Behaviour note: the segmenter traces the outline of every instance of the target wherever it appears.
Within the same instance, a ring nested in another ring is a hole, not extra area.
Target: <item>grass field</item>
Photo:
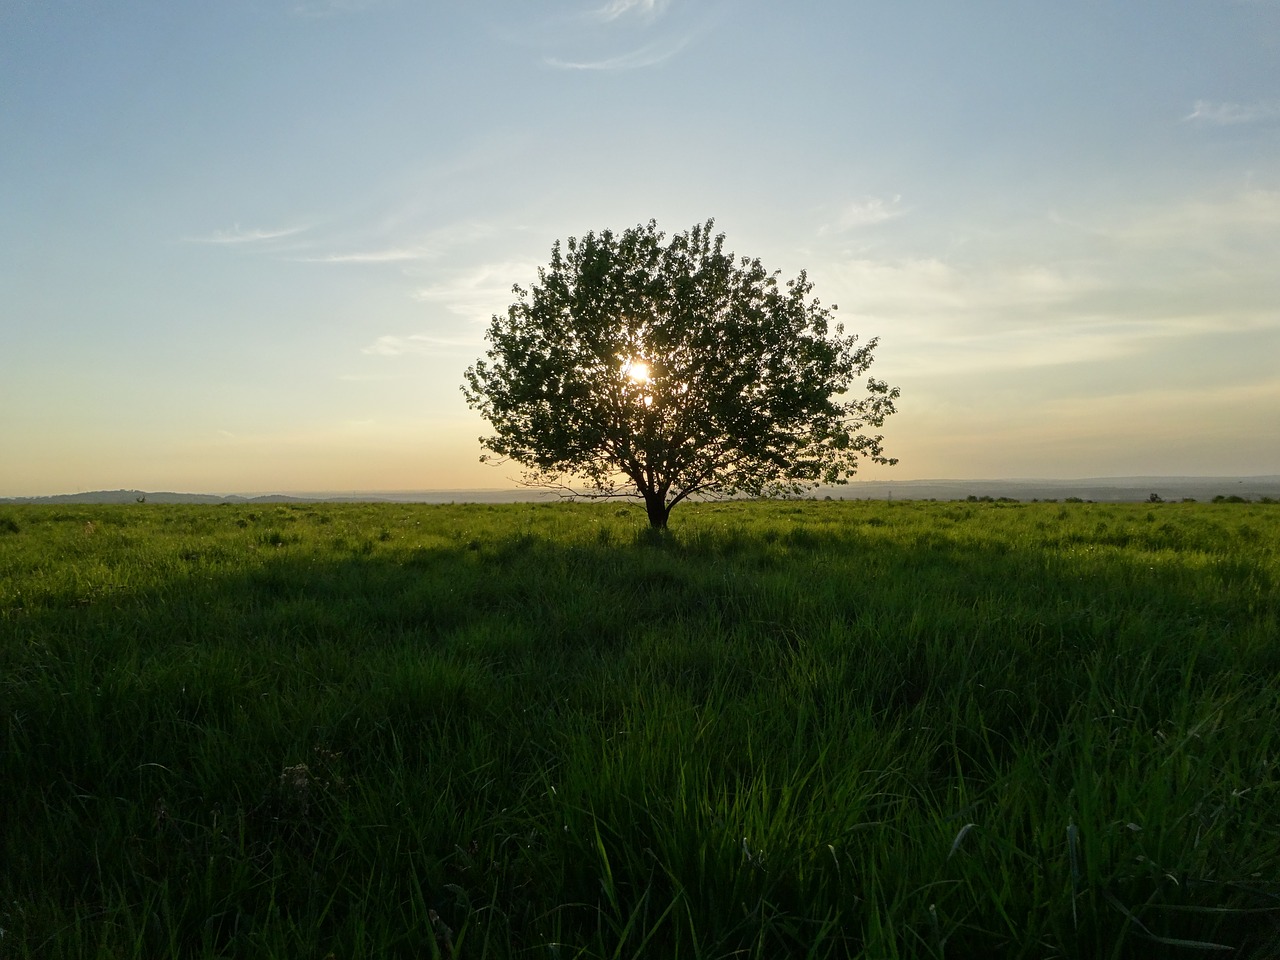
[[[1256,504],[865,503],[836,502],[687,504],[674,512],[670,536],[650,537],[640,508],[615,504],[25,507],[0,511],[0,958],[1019,957],[1280,957],[1280,506]]]

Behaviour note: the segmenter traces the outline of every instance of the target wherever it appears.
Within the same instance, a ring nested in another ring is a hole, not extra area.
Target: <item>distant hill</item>
[[[1148,500],[1153,493],[1165,500],[1210,500],[1215,496],[1239,496],[1249,500],[1280,499],[1280,475],[1244,477],[1131,477],[1068,479],[853,481],[844,486],[818,489],[811,495],[815,498],[851,499],[962,500],[970,496],[1030,500],[1060,500],[1071,497],[1100,502],[1135,502]],[[334,502],[501,503],[510,502],[535,502],[556,499],[553,493],[532,489],[458,490],[244,495],[222,495],[130,490],[101,491],[22,498],[0,498],[0,504],[248,504]]]
[[[820,490],[818,494],[847,499],[924,499],[955,500],[975,496],[1005,497],[1016,500],[1059,500],[1071,497],[1100,502],[1128,502],[1147,501],[1153,492],[1165,501],[1182,499],[1209,500],[1216,496],[1239,496],[1253,501],[1266,497],[1280,500],[1280,475],[1244,477],[1179,477],[1157,476],[1071,479],[1025,479],[985,480],[853,481],[842,487]]]
[[[515,489],[511,490],[478,490],[327,493],[242,495],[199,494],[132,490],[97,491],[19,498],[0,498],[0,504],[15,505],[26,504],[41,505],[74,504],[112,505],[138,503],[143,504],[261,504],[281,503],[360,502],[482,503],[540,501],[555,498],[553,494],[536,490]]]
[[[146,492],[138,490],[116,490],[112,491],[100,491],[21,498],[10,498],[0,499],[0,503],[13,504],[44,504],[48,505],[65,504],[121,504],[142,502],[153,503],[213,504],[224,503],[246,503],[251,501],[247,498],[233,495],[227,496],[165,492]]]

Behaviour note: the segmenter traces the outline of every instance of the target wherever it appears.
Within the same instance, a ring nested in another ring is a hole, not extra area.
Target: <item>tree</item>
[[[793,495],[820,484],[844,484],[862,458],[888,465],[879,436],[859,432],[883,424],[900,392],[881,381],[868,378],[865,397],[849,398],[850,385],[872,365],[875,338],[863,344],[831,322],[835,309],[810,298],[812,286],[805,273],[783,285],[755,259],[735,260],[709,220],[666,242],[653,221],[617,234],[607,230],[553,244],[550,262],[529,289],[513,288],[516,299],[505,315],[491,318],[486,356],[466,370],[463,391],[468,403],[488,420],[495,433],[480,440],[487,449],[526,468],[526,482],[569,490],[571,479],[587,483],[587,496],[642,498],[652,527],[665,528],[672,507],[690,496]]]

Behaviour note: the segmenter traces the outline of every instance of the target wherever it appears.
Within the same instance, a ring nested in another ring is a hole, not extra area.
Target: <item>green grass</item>
[[[0,958],[427,957],[1274,957],[1280,954],[1280,508],[1258,504],[1077,504],[789,502],[682,505],[669,536],[651,537],[639,507],[601,505],[420,506],[386,505],[27,507],[0,509]]]

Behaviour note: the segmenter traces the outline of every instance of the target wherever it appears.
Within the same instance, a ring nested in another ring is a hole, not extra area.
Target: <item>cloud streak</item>
[[[1270,121],[1280,119],[1280,101],[1273,100],[1250,103],[1223,102],[1201,99],[1196,100],[1190,113],[1183,117],[1184,122],[1196,122],[1219,126],[1237,125]]]
[[[556,69],[580,71],[623,71],[639,69],[655,66],[668,60],[680,53],[688,44],[692,38],[688,36],[663,43],[652,43],[622,55],[598,60],[584,61],[567,60],[551,57],[544,59],[545,64]]]
[[[217,230],[206,236],[184,238],[185,242],[190,242],[227,245],[260,243],[284,238],[304,233],[311,228],[305,225],[271,230],[257,228],[245,229],[236,224],[233,228],[226,230]]]
[[[482,265],[457,273],[429,286],[421,287],[413,292],[413,298],[419,302],[440,304],[452,313],[485,323],[496,311],[502,311],[512,301],[512,286],[514,282],[525,282],[536,276],[537,267],[533,264],[522,262],[504,262]]]
[[[489,223],[465,222],[437,228],[426,232],[418,231],[399,237],[401,224],[398,215],[384,220],[376,229],[375,233],[385,239],[360,239],[349,234],[347,240],[340,237],[325,242],[330,252],[311,252],[291,257],[294,262],[337,264],[353,264],[422,263],[446,258],[460,249],[482,241],[491,240],[496,234],[517,232],[522,228],[497,226]],[[318,240],[307,245],[313,250],[321,245]]]
[[[1280,191],[1248,189],[1109,213],[1106,220],[1088,227],[1054,216],[1049,221],[1064,228],[1039,258],[1002,243],[958,261],[933,257],[851,258],[831,263],[835,283],[823,287],[857,329],[884,336],[895,351],[898,368],[911,376],[965,375],[994,370],[1036,369],[1136,359],[1135,369],[1146,370],[1172,356],[1199,356],[1199,362],[1245,348],[1231,344],[1271,344],[1280,329],[1280,316],[1275,309],[1274,263],[1280,254]]]
[[[308,18],[325,18],[357,13],[361,12],[378,4],[381,0],[304,0],[294,5],[293,12],[296,16]]]
[[[896,195],[891,198],[868,197],[846,204],[838,213],[834,222],[819,229],[820,235],[843,232],[863,227],[872,226],[903,216],[907,212],[901,205],[901,195]]]
[[[405,262],[426,259],[433,254],[421,248],[405,247],[388,248],[388,249],[294,258],[298,262],[342,264],[371,264]]]
[[[612,0],[606,5],[595,10],[591,14],[592,18],[605,22],[611,22],[629,14],[635,13],[647,19],[651,20],[662,14],[669,5],[670,0]]]
[[[375,341],[362,349],[362,353],[375,356],[392,357],[411,355],[431,356],[457,349],[475,349],[481,346],[483,341],[479,338],[459,338],[439,337],[422,334],[411,334],[406,336],[394,335],[379,336]]]
[[[1051,220],[1098,239],[1104,239],[1128,248],[1154,250],[1178,249],[1207,255],[1216,251],[1231,258],[1236,266],[1256,260],[1271,260],[1280,247],[1280,190],[1249,188],[1232,193],[1186,198],[1159,206],[1135,209],[1129,217],[1106,224],[1088,225],[1053,214]],[[1241,242],[1245,237],[1253,241],[1242,247]]]

